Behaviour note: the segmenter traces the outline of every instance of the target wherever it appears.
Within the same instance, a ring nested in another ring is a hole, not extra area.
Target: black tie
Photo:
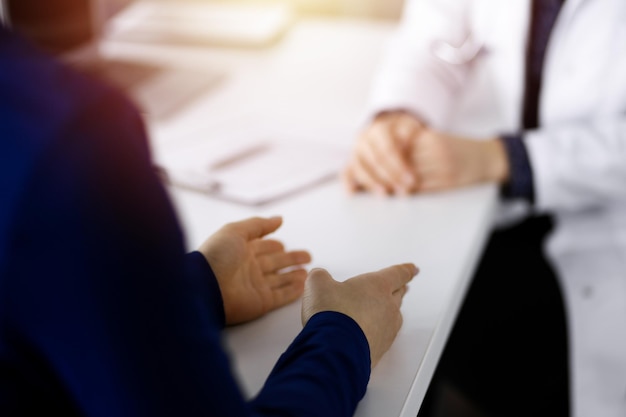
[[[539,98],[541,87],[541,80],[545,54],[550,34],[564,0],[533,0],[531,22],[527,52],[525,74],[525,88],[523,112],[523,129],[533,129],[538,127],[539,103]]]

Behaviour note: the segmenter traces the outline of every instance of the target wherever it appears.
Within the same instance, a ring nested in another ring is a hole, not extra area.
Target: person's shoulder
[[[86,160],[115,165],[117,160],[110,161],[97,159],[103,149],[122,158],[131,153],[143,155],[140,160],[147,161],[147,149],[142,120],[134,106],[114,88],[82,74],[55,59],[20,37],[0,27],[0,198],[4,203],[0,209],[0,251],[2,247],[2,240],[16,213],[16,207],[28,192],[34,176],[41,166],[48,165],[53,161],[55,170],[78,174],[82,168],[69,155],[80,154]]]
[[[113,88],[81,73],[58,61],[22,38],[4,29],[0,29],[0,107],[0,129],[23,143],[29,143],[28,148],[33,151],[49,146],[51,141],[63,139],[63,132],[67,131],[68,127],[87,110],[96,106],[108,109],[101,117],[111,119],[131,114],[138,118],[137,111],[123,95]]]

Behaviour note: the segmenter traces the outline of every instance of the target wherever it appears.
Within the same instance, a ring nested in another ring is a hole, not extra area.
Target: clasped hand
[[[508,179],[509,171],[508,162],[504,148],[499,138],[476,140],[446,134],[429,128],[413,115],[401,111],[380,114],[359,136],[351,158],[344,172],[343,179],[350,192],[362,190],[382,195],[398,194],[405,195],[420,192],[442,191],[483,182],[491,182],[502,183]]]

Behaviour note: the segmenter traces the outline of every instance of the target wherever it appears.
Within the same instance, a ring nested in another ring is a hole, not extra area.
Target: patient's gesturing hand
[[[282,223],[282,217],[266,218],[256,217],[225,225],[202,244],[199,250],[209,262],[217,278],[223,298],[226,322],[229,325],[250,321],[272,310],[292,302],[302,294],[307,273],[300,265],[311,262],[310,254],[305,251],[286,251],[282,243],[276,240],[263,238],[278,229]]]
[[[418,270],[413,264],[399,264],[378,271],[362,274],[342,282],[335,281],[326,270],[318,269],[311,271],[306,283],[301,312],[303,325],[307,323],[310,318],[318,312],[327,311],[336,311],[347,315],[354,319],[361,328],[367,338],[370,349],[372,368],[378,363],[384,353],[388,350],[396,336],[402,324],[402,318],[400,307],[409,282],[417,274]]]

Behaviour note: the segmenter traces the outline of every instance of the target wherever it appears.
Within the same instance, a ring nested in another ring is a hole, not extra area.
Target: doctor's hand
[[[503,183],[508,179],[509,173],[508,159],[503,145],[500,139],[496,138],[485,140],[473,140],[449,135],[425,128],[412,145],[411,164],[419,181],[418,192],[440,191],[485,182]]]
[[[326,270],[318,269],[311,271],[305,285],[302,308],[302,321],[304,326],[315,313],[326,311],[336,311],[347,315],[354,319],[361,328],[369,343],[372,367],[376,365],[384,353],[388,350],[396,336],[402,324],[402,318],[400,307],[409,282],[417,274],[418,270],[413,264],[402,264],[393,266],[374,272],[362,274],[342,282],[335,281]]]
[[[343,180],[347,188],[351,192],[362,190],[376,193],[380,195],[395,194],[407,194],[415,190],[416,182],[414,173],[410,166],[410,144],[423,128],[422,123],[414,116],[405,112],[398,111],[384,113],[376,117],[372,123],[363,131],[357,139],[352,155],[343,173]]]
[[[250,321],[270,311],[294,301],[302,294],[307,273],[300,265],[311,262],[311,255],[305,251],[286,251],[281,241],[263,238],[278,229],[282,223],[282,217],[262,218],[257,217],[225,225],[202,244],[199,250],[206,258],[215,274],[221,291],[224,305],[226,324],[230,325]]]

